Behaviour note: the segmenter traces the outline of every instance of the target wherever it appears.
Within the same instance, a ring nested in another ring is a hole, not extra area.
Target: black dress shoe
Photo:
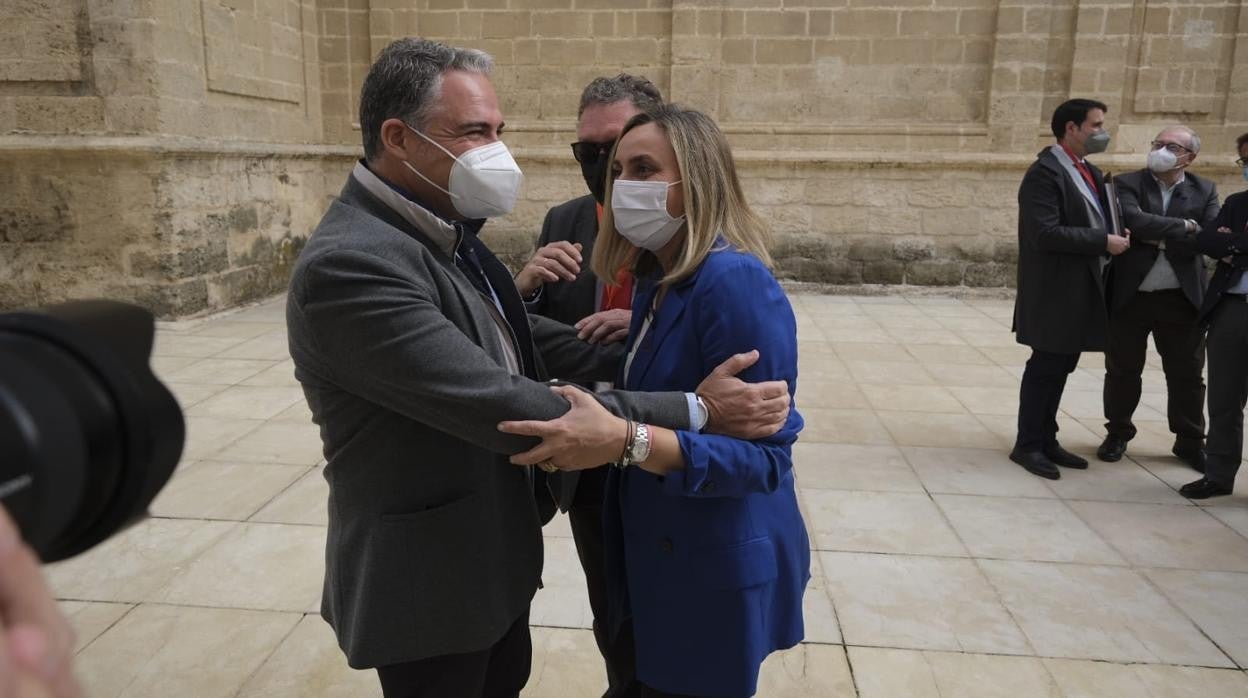
[[[1126,441],[1116,436],[1111,435],[1106,437],[1100,446],[1097,451],[1097,457],[1101,460],[1107,462],[1117,462],[1121,460],[1126,450]]]
[[[1205,478],[1187,484],[1181,487],[1180,494],[1188,499],[1201,500],[1217,496],[1223,496],[1232,494],[1232,488],[1217,484]]]
[[[1172,450],[1173,454],[1182,461],[1197,472],[1202,473],[1206,473],[1206,454],[1203,448],[1197,447],[1181,447],[1176,445]]]
[[[1058,444],[1054,443],[1044,449],[1043,453],[1048,459],[1057,465],[1074,469],[1087,469],[1089,466],[1088,460],[1067,451]]]
[[[1055,480],[1060,479],[1061,475],[1056,465],[1041,451],[1020,451],[1016,449],[1009,456],[1012,461],[1020,465],[1033,474],[1049,479]]]

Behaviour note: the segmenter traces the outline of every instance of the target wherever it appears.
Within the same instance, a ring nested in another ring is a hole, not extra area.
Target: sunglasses
[[[571,144],[574,157],[578,163],[587,164],[593,164],[608,156],[615,141],[599,143],[584,141],[579,141]]]

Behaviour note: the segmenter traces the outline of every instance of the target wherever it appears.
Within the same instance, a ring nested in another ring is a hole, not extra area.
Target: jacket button
[[[674,549],[674,545],[671,539],[666,537],[661,540],[660,545],[660,549],[665,553],[671,553]]]

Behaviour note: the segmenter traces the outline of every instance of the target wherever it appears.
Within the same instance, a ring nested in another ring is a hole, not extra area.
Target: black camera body
[[[175,398],[150,370],[149,362],[155,335],[154,317],[143,308],[111,301],[79,301],[41,310],[0,314],[0,501],[17,523],[20,533],[45,563],[65,559],[89,549],[145,515],[152,500],[170,478],[181,455],[185,437],[185,422]]]

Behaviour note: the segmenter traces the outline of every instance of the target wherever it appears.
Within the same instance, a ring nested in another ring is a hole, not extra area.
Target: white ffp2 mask
[[[667,198],[670,187],[679,184],[681,180],[674,182],[621,180],[614,181],[612,186],[611,206],[616,230],[633,245],[654,252],[664,247],[685,222],[685,216],[673,217],[667,212]]]
[[[414,173],[426,182],[451,197],[453,206],[462,215],[470,219],[497,217],[509,213],[517,200],[523,179],[523,174],[504,143],[497,141],[468,150],[457,157],[440,144],[410,126],[408,128],[444,152],[454,160],[448,183],[449,190],[436,184],[404,159],[404,164]]]

